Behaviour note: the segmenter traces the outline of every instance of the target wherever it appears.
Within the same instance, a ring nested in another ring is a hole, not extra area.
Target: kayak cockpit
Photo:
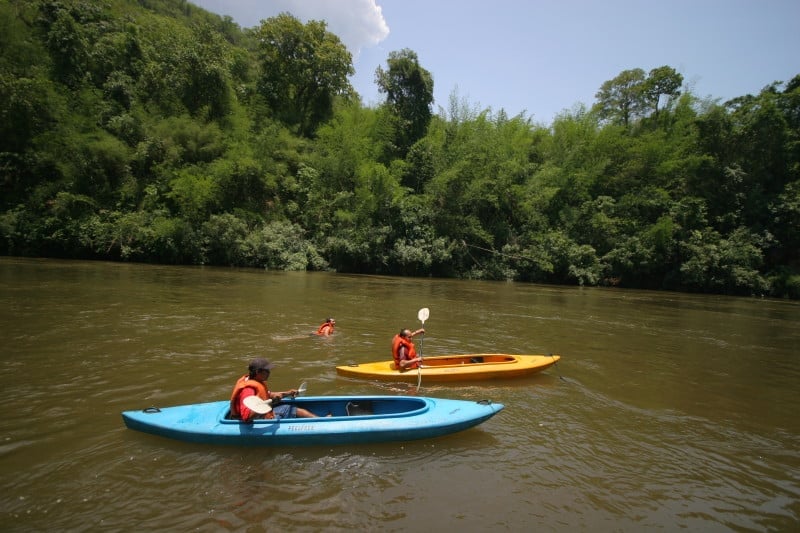
[[[282,419],[285,421],[290,420],[315,421],[330,420],[343,417],[393,418],[411,416],[416,416],[429,410],[430,406],[424,398],[406,397],[373,398],[365,397],[354,398],[340,397],[306,397],[302,398],[288,399],[282,402],[304,408],[317,415],[320,419]],[[240,424],[242,420],[230,418],[230,409],[226,404],[220,414],[220,422],[227,424]],[[279,421],[278,419],[261,419],[253,421],[257,423],[273,423]]]
[[[518,358],[512,355],[500,354],[470,354],[461,356],[430,357],[423,359],[423,367],[445,367],[450,366],[473,365],[477,366],[503,364],[512,364],[518,362]]]
[[[513,355],[501,354],[469,354],[465,355],[433,356],[424,358],[423,363],[423,368],[436,368],[459,367],[466,365],[477,367],[484,367],[490,365],[498,365],[519,363],[519,358]],[[393,360],[388,363],[391,370],[398,370]],[[349,366],[358,367],[357,363]]]

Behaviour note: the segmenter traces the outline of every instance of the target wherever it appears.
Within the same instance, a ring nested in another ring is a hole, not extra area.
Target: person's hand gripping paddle
[[[272,410],[272,400],[270,399],[264,400],[255,395],[247,397],[243,401],[244,405],[253,412],[260,414],[266,414]],[[303,382],[297,390],[297,393],[293,396],[300,396],[306,392],[307,388],[307,383]]]

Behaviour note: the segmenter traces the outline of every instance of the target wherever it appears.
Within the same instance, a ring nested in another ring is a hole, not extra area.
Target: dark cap
[[[248,368],[251,373],[255,373],[261,370],[271,370],[273,366],[269,361],[263,358],[254,358],[250,363]]]

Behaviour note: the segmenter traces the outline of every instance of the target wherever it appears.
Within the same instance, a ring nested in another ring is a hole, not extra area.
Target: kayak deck
[[[372,396],[330,397],[304,397],[285,401],[305,408],[320,416],[316,418],[257,419],[249,423],[229,418],[229,401],[223,401],[159,408],[153,407],[136,411],[126,411],[121,414],[128,428],[164,437],[191,442],[212,444],[259,445],[323,445],[414,440],[442,436],[478,425],[503,409],[503,405],[486,400],[470,401],[422,397]]]
[[[486,353],[473,354],[449,355],[424,357],[420,372],[424,381],[453,381],[476,380],[521,377],[540,372],[556,364],[560,359],[560,355],[521,355]],[[355,363],[336,367],[337,374],[348,377],[366,378],[390,381],[417,381],[419,372],[415,369],[400,372],[396,369],[393,360],[367,363]]]

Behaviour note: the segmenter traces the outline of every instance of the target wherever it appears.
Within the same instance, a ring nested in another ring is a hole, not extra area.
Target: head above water
[[[262,358],[254,358],[250,363],[248,367],[249,372],[251,377],[255,376],[259,372],[269,372],[273,367],[272,363],[266,359]]]

